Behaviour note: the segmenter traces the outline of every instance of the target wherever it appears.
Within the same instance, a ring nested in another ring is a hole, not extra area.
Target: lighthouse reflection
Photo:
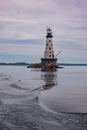
[[[50,72],[46,72],[42,73],[41,77],[44,82],[43,87],[44,91],[45,90],[49,89],[55,86],[56,84],[57,86],[57,72],[51,71],[53,72],[48,71]]]

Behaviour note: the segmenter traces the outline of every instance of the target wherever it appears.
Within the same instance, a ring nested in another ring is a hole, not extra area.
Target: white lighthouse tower
[[[53,39],[52,29],[50,27],[48,28],[47,28],[46,32],[47,30],[46,39],[46,44],[44,54],[44,58],[41,59],[42,69],[46,68],[47,65],[52,64],[56,65],[57,60],[58,59],[54,57],[53,43],[52,37]]]
[[[53,38],[52,31],[49,27],[47,30],[46,41],[46,45],[44,53],[44,58],[49,59],[50,59],[54,58],[54,54],[53,45],[52,36]]]

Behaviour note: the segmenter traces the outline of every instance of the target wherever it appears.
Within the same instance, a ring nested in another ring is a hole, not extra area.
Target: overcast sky
[[[21,61],[30,63],[33,62],[40,62],[40,58],[44,56],[45,43],[46,39],[45,37],[46,33],[46,27],[49,26],[52,28],[53,34],[54,35],[53,40],[55,55],[62,49],[62,53],[58,56],[59,61],[57,62],[72,63],[87,63],[87,0],[0,0],[0,62],[19,62]]]

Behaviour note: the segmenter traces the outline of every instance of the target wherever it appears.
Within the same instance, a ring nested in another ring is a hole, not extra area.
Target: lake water
[[[40,70],[30,69],[29,69],[24,66],[0,66],[0,130],[87,130],[87,66],[72,66],[67,66],[62,69],[59,69],[55,72],[41,72]]]

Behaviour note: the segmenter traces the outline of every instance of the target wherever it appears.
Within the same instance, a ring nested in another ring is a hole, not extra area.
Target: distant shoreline
[[[32,64],[32,63],[19,62],[14,62],[16,63],[0,63],[0,67],[1,65],[8,66],[28,66]],[[82,64],[72,63],[74,64],[70,63],[58,63],[59,66],[87,66],[87,64]]]
[[[80,64],[74,63],[76,64],[72,63],[74,64],[68,63],[60,63],[57,65],[62,66],[87,66],[87,64]]]
[[[14,63],[0,63],[0,65],[7,65],[5,66],[10,65],[11,65],[14,66],[12,65],[17,66],[24,66],[31,65],[29,63],[21,62],[18,62]]]

